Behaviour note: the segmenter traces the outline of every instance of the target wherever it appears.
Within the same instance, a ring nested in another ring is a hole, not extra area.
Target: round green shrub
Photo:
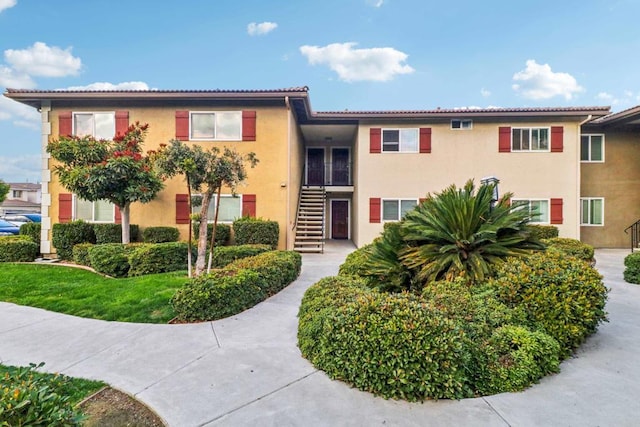
[[[178,228],[174,227],[164,226],[156,226],[154,227],[148,227],[144,229],[142,234],[143,242],[148,243],[157,243],[176,242],[179,240],[180,234]]]
[[[527,227],[532,234],[535,238],[540,239],[546,239],[555,238],[559,236],[559,229],[555,226],[551,225],[547,225],[529,224]]]
[[[549,248],[555,249],[567,255],[575,257],[588,262],[592,262],[594,258],[594,247],[575,239],[567,238],[551,238],[542,241]]]
[[[338,274],[342,276],[349,276],[364,277],[366,272],[366,261],[368,257],[367,251],[371,248],[372,244],[368,244],[359,248],[347,255],[344,262],[340,265]]]
[[[606,320],[605,306],[607,298],[607,290],[599,273],[592,267],[583,261],[556,251],[540,252],[521,259],[511,259],[501,265],[496,274],[496,278],[487,283],[497,291],[497,297],[509,307],[518,307],[525,312],[532,329],[540,329],[557,340],[561,347],[560,356],[565,359],[591,334],[597,329],[598,324]]]
[[[38,257],[39,251],[39,245],[33,242],[29,236],[23,235],[17,236],[0,236],[0,262],[32,262]]]
[[[110,243],[106,244],[94,245],[88,249],[90,264],[97,272],[113,277],[126,277],[130,267],[127,254],[127,248],[122,243]]]
[[[214,270],[209,274],[205,274],[193,279],[176,291],[171,300],[171,304],[176,314],[177,319],[184,321],[209,321],[224,318],[238,313],[253,306],[264,299],[265,295],[260,286],[261,279],[259,274],[250,270],[240,270],[236,271],[224,270]]]
[[[275,294],[295,280],[299,274],[301,266],[301,257],[299,253],[292,251],[271,251],[261,253],[257,255],[236,260],[225,267],[225,269],[235,270],[248,269],[253,271],[259,274],[261,279],[259,284],[262,290],[267,297]]]
[[[635,252],[626,256],[624,260],[625,269],[623,273],[624,279],[627,283],[640,284],[640,252]]]
[[[73,255],[72,251],[74,245],[81,243],[96,243],[96,238],[92,224],[80,220],[67,223],[57,223],[52,225],[52,243],[56,250],[58,258],[65,260],[71,260]]]
[[[271,246],[267,245],[253,244],[249,245],[219,246],[214,248],[214,252],[212,262],[212,268],[222,268],[236,260],[257,255],[264,252],[270,251],[272,250]]]
[[[87,266],[91,266],[89,254],[89,249],[95,245],[91,243],[81,243],[73,246],[73,261],[77,264]]]
[[[231,234],[231,226],[227,224],[217,224],[216,227],[215,245],[216,247],[228,245],[230,240]],[[211,235],[213,231],[213,224],[211,223],[207,225],[207,245],[210,246]],[[195,240],[197,240],[199,232],[199,222],[193,222],[193,235]]]
[[[122,243],[122,225],[113,223],[99,223],[93,225],[96,240],[95,244],[118,243]],[[139,229],[138,225],[130,224],[130,242],[135,242],[139,240]]]
[[[187,264],[188,246],[186,242],[168,242],[152,244],[150,243],[134,246],[129,252],[128,259],[130,267],[128,271],[128,276],[136,276],[183,270],[187,270]]]
[[[41,223],[32,222],[28,222],[20,226],[19,234],[29,236],[33,241],[35,243],[39,245],[41,238]]]
[[[265,244],[271,246],[274,250],[277,246],[279,237],[279,224],[275,221],[266,220],[257,218],[244,217],[233,222],[233,228],[236,245],[253,244]]]

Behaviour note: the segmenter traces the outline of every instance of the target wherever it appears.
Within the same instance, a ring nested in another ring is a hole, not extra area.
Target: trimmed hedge
[[[556,226],[550,225],[544,225],[530,224],[527,226],[530,231],[538,240],[542,239],[546,239],[555,238],[559,236],[559,230]]]
[[[596,331],[598,324],[607,320],[605,309],[608,289],[603,284],[601,275],[592,267],[580,260],[557,251],[548,251],[517,259],[513,258],[498,267],[496,278],[488,282],[488,286],[496,290],[498,298],[508,306],[521,308],[526,314],[529,325],[534,329],[539,329],[556,339],[560,345],[560,356],[565,359],[590,335]]]
[[[41,240],[41,223],[32,222],[28,222],[20,226],[19,234],[29,236],[33,242],[39,245]]]
[[[301,259],[300,254],[290,251],[273,251],[238,260],[219,270],[215,270],[207,275],[202,275],[192,280],[174,294],[171,303],[178,319],[182,321],[205,321],[214,320],[230,316],[249,308],[285,287],[295,279],[300,271]]]
[[[89,254],[89,249],[95,245],[91,243],[81,243],[73,246],[73,261],[77,264],[87,266],[91,266]]]
[[[271,247],[267,245],[241,245],[237,246],[223,246],[215,247],[213,256],[212,265],[213,268],[221,268],[226,266],[236,260],[257,255],[264,252],[270,251]]]
[[[543,240],[543,242],[548,248],[552,248],[558,250],[567,255],[581,259],[588,262],[592,262],[594,259],[594,247],[575,239],[567,238],[552,238]]]
[[[244,217],[233,222],[233,228],[236,245],[255,244],[265,244],[271,246],[274,250],[277,246],[279,237],[279,224],[275,221],[254,218]]]
[[[139,245],[130,250],[128,257],[130,267],[128,271],[128,276],[136,276],[183,270],[187,270],[187,264],[188,246],[186,242],[168,242],[164,243],[146,244]]]
[[[32,241],[31,237],[24,235],[20,235],[16,236],[0,236],[0,262],[31,262],[35,260],[39,253],[39,245]]]
[[[93,269],[100,273],[113,277],[126,277],[130,267],[127,254],[128,248],[124,245],[120,243],[99,244],[88,248],[88,252],[90,263]]]
[[[72,251],[74,245],[81,243],[95,243],[96,239],[92,224],[80,220],[67,223],[59,223],[53,224],[52,231],[52,243],[56,250],[58,258],[65,260],[71,260],[73,255]]]
[[[216,231],[215,246],[225,246],[229,244],[231,236],[231,226],[227,224],[219,223],[216,227]],[[207,224],[207,245],[210,246],[210,241],[211,235],[213,231],[213,224]],[[199,232],[199,223],[194,221],[193,226],[193,235],[195,240],[197,240]]]
[[[95,244],[118,243],[122,243],[122,224],[102,223],[92,225],[94,230],[96,240]],[[130,224],[130,242],[135,242],[139,240],[139,229],[138,225]]]
[[[623,273],[624,279],[627,283],[640,284],[640,252],[635,252],[626,256],[624,260],[625,269]]]
[[[164,226],[157,226],[155,227],[148,227],[143,230],[142,236],[143,242],[148,243],[157,243],[176,242],[179,240],[180,234],[178,228],[174,227]]]

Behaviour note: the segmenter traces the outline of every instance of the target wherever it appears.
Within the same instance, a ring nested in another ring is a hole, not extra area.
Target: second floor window
[[[242,140],[242,112],[238,111],[234,112],[190,112],[190,140],[223,140],[238,141]]]
[[[115,113],[111,112],[80,112],[73,114],[73,134],[77,136],[92,136],[96,139],[112,139],[115,134]]]
[[[512,151],[549,151],[549,128],[512,128]]]
[[[604,135],[598,134],[582,134],[581,137],[581,161],[586,162],[604,162]]]
[[[382,152],[404,152],[417,153],[418,151],[419,133],[417,128],[407,128],[403,129],[382,129]]]

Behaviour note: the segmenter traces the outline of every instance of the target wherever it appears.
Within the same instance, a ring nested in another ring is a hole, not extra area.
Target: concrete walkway
[[[377,425],[400,426],[636,426],[640,424],[640,287],[622,281],[622,261],[628,250],[597,250],[597,265],[611,291],[607,307],[610,319],[581,349],[575,357],[562,363],[562,373],[543,379],[540,383],[521,393],[509,393],[483,398],[413,404],[381,399],[329,379],[302,358],[296,345],[297,311],[303,292],[319,278],[335,274],[344,257],[354,247],[331,244],[323,255],[304,255],[302,273],[298,280],[282,292],[244,313],[219,321],[186,325],[161,325],[131,324],[84,319],[0,302],[0,363],[17,365],[45,361],[45,369],[80,377],[99,379],[133,395],[150,406],[171,426],[366,426]]]

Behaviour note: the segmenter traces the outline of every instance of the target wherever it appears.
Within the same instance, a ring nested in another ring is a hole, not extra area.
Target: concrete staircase
[[[301,191],[299,203],[294,247],[294,251],[306,253],[322,253],[324,249],[324,245],[325,201],[326,195],[323,187],[303,187]]]

